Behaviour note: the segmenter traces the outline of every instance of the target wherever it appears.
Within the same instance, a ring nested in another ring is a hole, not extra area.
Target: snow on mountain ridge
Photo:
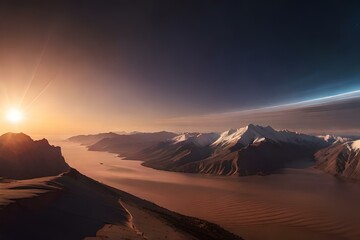
[[[193,137],[197,135],[199,133],[183,133],[179,135],[171,139],[171,140],[174,144],[185,141],[191,137]]]
[[[171,139],[172,143],[175,144],[182,142],[188,141],[200,146],[206,146],[212,144],[215,140],[219,138],[219,134],[217,133],[184,133],[182,134],[177,136]]]
[[[236,144],[240,144],[244,146],[267,139],[276,142],[281,142],[298,144],[312,142],[317,144],[321,144],[324,140],[317,137],[303,134],[286,130],[282,130],[278,131],[269,126],[266,127],[250,124],[248,126],[238,129],[234,131],[230,130],[222,133],[218,139],[211,145],[216,146],[232,146]]]
[[[326,134],[328,135],[323,135],[317,136],[327,142],[332,144],[339,143],[343,143],[351,140],[351,139],[338,136],[334,135]]]
[[[357,141],[353,141],[351,145],[351,147],[355,150],[360,150],[360,140],[355,140]]]

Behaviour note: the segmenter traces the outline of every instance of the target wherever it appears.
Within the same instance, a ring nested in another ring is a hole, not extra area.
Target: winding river
[[[52,144],[61,146],[64,157],[69,164],[84,174],[106,184],[128,192],[174,211],[187,215],[193,216],[211,221],[249,240],[277,239],[307,240],[360,239],[360,183],[343,181],[315,169],[287,169],[277,174],[266,176],[232,177],[209,176],[205,175],[176,173],[156,170],[142,166],[140,161],[122,160],[113,154],[101,152],[89,152],[85,147],[78,144],[65,141],[51,141]]]

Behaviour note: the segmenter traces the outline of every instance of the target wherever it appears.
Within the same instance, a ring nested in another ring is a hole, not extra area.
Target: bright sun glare
[[[6,113],[6,120],[13,124],[15,124],[20,123],[23,119],[23,114],[20,110],[15,108],[13,108],[9,109]]]

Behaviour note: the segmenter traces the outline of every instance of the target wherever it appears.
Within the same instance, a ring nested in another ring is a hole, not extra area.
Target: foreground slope
[[[8,181],[0,183],[0,190],[2,194],[0,198],[0,239],[81,239],[87,237],[87,239],[196,239],[242,239],[216,225],[199,219],[184,216],[170,211],[122,191],[106,186],[87,177],[73,169],[59,176],[17,181]]]
[[[318,151],[315,155],[316,164],[317,168],[321,169],[327,172],[337,176],[346,177],[344,178],[360,179],[360,140],[355,141],[348,141],[348,142],[331,145],[331,146],[324,149]]]

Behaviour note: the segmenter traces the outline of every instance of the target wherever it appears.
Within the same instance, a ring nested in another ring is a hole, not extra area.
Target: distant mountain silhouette
[[[177,134],[163,131],[164,132],[146,133],[136,133],[129,135],[117,135],[109,138],[107,137],[100,140],[96,143],[91,145],[88,147],[90,151],[105,151],[109,152],[116,153],[123,157],[131,158],[135,157],[140,150],[147,148],[165,140],[170,139],[177,136]]]
[[[69,167],[62,156],[60,147],[51,146],[46,139],[35,141],[28,136],[22,133],[6,133],[0,137],[0,176],[3,177],[15,179],[25,179],[48,176],[53,176],[68,171]]]
[[[85,145],[90,145],[95,143],[105,138],[111,138],[119,136],[119,134],[111,132],[107,133],[103,133],[86,135],[80,135],[72,137],[71,136],[68,140],[73,142],[77,142],[82,144]]]

